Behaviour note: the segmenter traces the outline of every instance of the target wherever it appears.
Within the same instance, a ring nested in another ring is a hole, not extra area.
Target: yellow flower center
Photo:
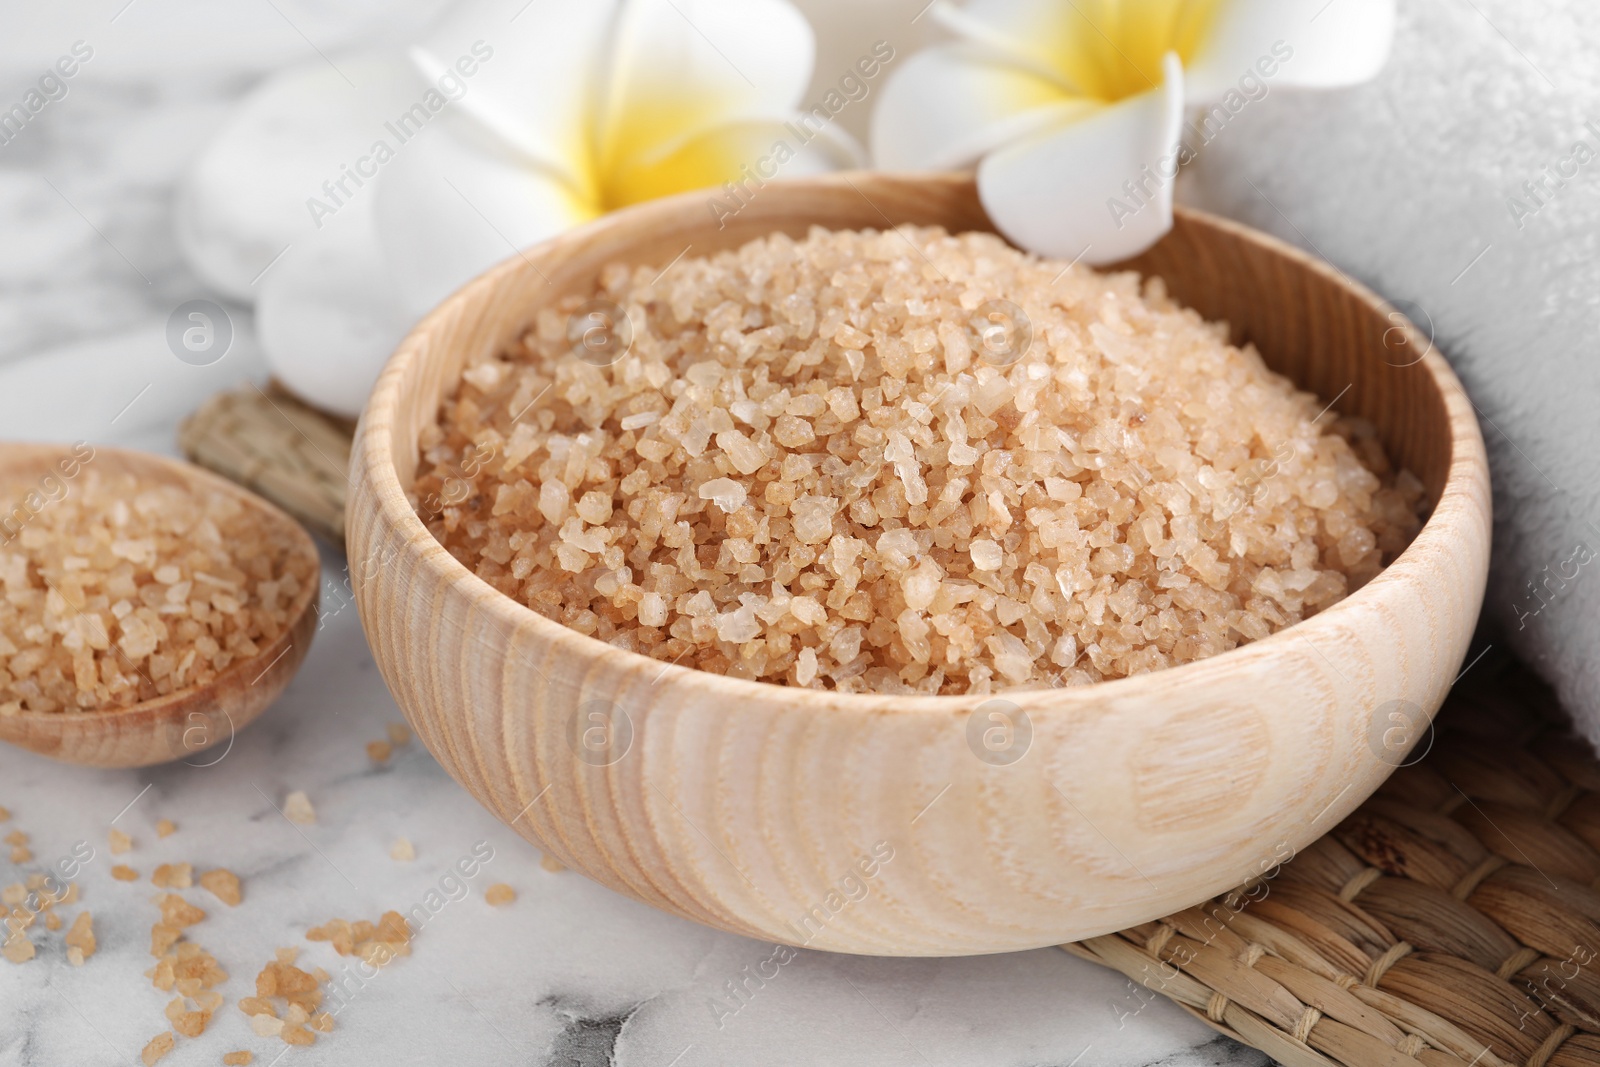
[[[716,126],[717,101],[682,93],[656,93],[634,100],[597,124],[601,129],[594,142],[572,155],[584,168],[579,195],[585,212],[594,217],[638,203],[691,190],[717,186],[738,178],[741,165],[753,161],[747,154],[758,146],[739,131]]]
[[[1186,66],[1206,39],[1222,0],[1058,0],[1041,6],[1041,22],[1021,45],[1042,59],[1079,94],[1109,102],[1145,92],[1163,83],[1162,60],[1166,53],[1175,51]]]

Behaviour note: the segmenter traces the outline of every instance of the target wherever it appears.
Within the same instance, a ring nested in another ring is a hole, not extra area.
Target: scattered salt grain
[[[219,868],[207,872],[200,877],[199,883],[221,901],[231,907],[238,906],[242,901],[241,881],[236,874],[226,869]]]
[[[93,929],[91,913],[86,910],[79,913],[63,941],[68,947],[69,962],[75,966],[82,966],[86,960],[94,955],[97,949],[97,943]]]
[[[159,888],[187,889],[192,887],[192,865],[187,863],[159,865],[155,870],[152,877],[152,884]]]
[[[141,1053],[141,1060],[145,1067],[152,1067],[167,1054],[172,1051],[175,1044],[175,1036],[170,1032],[164,1032],[151,1039],[143,1049]]]
[[[290,822],[300,825],[311,825],[316,823],[317,817],[315,809],[306,793],[302,791],[293,791],[286,796],[283,807],[283,813]]]
[[[19,929],[10,931],[0,948],[0,955],[13,964],[21,964],[32,960],[36,954],[36,948],[26,935]]]

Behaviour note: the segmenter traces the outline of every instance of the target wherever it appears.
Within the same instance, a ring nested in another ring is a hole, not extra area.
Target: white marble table
[[[21,967],[0,961],[0,1067],[138,1063],[139,1049],[164,1027],[165,996],[146,980],[155,865],[171,861],[232,868],[245,880],[245,903],[229,910],[198,889],[186,894],[211,914],[190,932],[231,973],[225,1006],[204,1038],[181,1042],[165,1063],[217,1063],[231,1049],[255,1050],[258,1064],[272,1063],[285,1046],[253,1035],[235,1003],[277,946],[302,945],[307,966],[347,963],[303,934],[331,917],[366,918],[419,903],[481,841],[494,857],[419,933],[414,952],[358,990],[327,1037],[281,1061],[320,1064],[748,1065],[1246,1065],[1266,1058],[1218,1037],[1165,1002],[1143,1003],[1122,979],[1053,949],[983,958],[902,961],[804,952],[730,1015],[724,986],[773,948],[656,913],[569,873],[541,870],[538,853],[477,806],[415,743],[380,768],[363,751],[399,715],[367,652],[354,608],[335,594],[342,557],[325,559],[325,621],[303,670],[280,702],[215,764],[108,773],[65,767],[0,745],[0,802],[31,837],[32,863],[0,865],[0,886],[48,868],[84,841],[95,851],[77,879],[101,946],[83,969],[67,965],[61,934],[33,930],[40,956]],[[98,65],[0,151],[0,437],[130,444],[172,452],[175,422],[202,397],[244,377],[263,379],[246,308],[230,307],[238,337],[226,359],[205,369],[182,364],[165,349],[164,323],[175,305],[207,294],[183,265],[170,234],[171,189],[180,166],[259,71],[303,57],[307,44],[265,5],[152,0],[35,4],[0,0],[0,101],[18,97],[48,57],[78,38],[95,40]],[[337,17],[284,1],[283,8],[334,44],[359,38],[377,18],[404,21],[391,5],[344,3]],[[298,829],[274,810],[291,789],[306,790],[321,815],[317,825]],[[487,906],[482,891],[494,881],[512,884],[520,898],[506,909]],[[132,854],[112,857],[106,841],[113,824],[136,839]],[[394,862],[388,848],[402,834],[417,845],[415,863]],[[136,884],[111,879],[120,861],[141,872]],[[179,823],[176,835],[158,840],[154,827],[164,817]]]

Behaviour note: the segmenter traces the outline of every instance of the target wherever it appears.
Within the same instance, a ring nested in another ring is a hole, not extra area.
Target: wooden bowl
[[[1371,794],[1416,739],[1404,727],[1434,713],[1463,662],[1484,589],[1489,543],[1489,481],[1474,411],[1444,359],[1386,304],[1333,269],[1273,239],[1222,219],[1181,211],[1171,235],[1129,266],[1164,277],[1175,296],[1255,343],[1278,372],[1378,424],[1390,456],[1423,479],[1436,506],[1415,542],[1382,575],[1334,607],[1288,630],[1204,661],[1090,687],[1005,694],[1015,712],[982,697],[845,695],[751,682],[664,664],[573,632],[493,590],[446,552],[426,530],[405,497],[418,463],[418,436],[469,360],[506,346],[546,303],[587,288],[609,261],[666,265],[688,247],[700,255],[772,232],[912,223],[990,230],[969,178],[851,174],[768,185],[720,230],[701,193],[625,210],[511,258],[458,292],[417,326],[386,366],[358,428],[347,524],[356,601],[381,672],[425,745],[476,798],[531,841],[607,887],[678,915],[755,938],[845,952],[908,956],[989,953],[1050,945],[1126,927],[1196,903],[1267,870],[1330,828]]]
[[[295,540],[294,552],[309,566],[312,577],[291,605],[294,622],[253,657],[232,664],[213,681],[119,709],[66,713],[25,712],[0,719],[0,740],[67,763],[110,768],[139,767],[181,760],[205,767],[219,761],[227,752],[203,754],[206,750],[231,745],[236,731],[251,723],[281,694],[304,658],[316,628],[320,562],[315,544],[300,525],[269,502],[196,466],[150,454],[97,447],[85,465],[106,474],[132,473],[140,482],[227,493],[259,514],[261,521],[279,526]],[[49,474],[70,450],[60,445],[0,444],[0,476],[21,476],[30,479]]]

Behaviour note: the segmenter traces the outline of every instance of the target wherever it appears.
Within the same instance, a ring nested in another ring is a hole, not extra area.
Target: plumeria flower
[[[406,55],[341,57],[277,75],[249,95],[198,159],[179,190],[179,242],[202,277],[223,292],[256,304],[259,340],[275,375],[291,389],[330,411],[358,413],[382,364],[411,323],[476,274],[525,247],[616,209],[671,193],[748,181],[860,163],[860,149],[833,128],[791,121],[811,78],[815,43],[810,26],[789,0],[507,0],[473,4],[449,17]]]
[[[1178,169],[1246,107],[1277,87],[1334,87],[1373,78],[1388,58],[1395,23],[1395,0],[971,0],[963,6],[937,0],[931,11],[957,38],[913,55],[889,78],[873,116],[872,147],[875,164],[889,169],[960,169],[975,166],[979,197],[998,229],[1016,244],[1042,254],[1094,263],[1111,263],[1147,249],[1171,227],[1173,183]],[[1195,111],[1185,136],[1185,111]]]

